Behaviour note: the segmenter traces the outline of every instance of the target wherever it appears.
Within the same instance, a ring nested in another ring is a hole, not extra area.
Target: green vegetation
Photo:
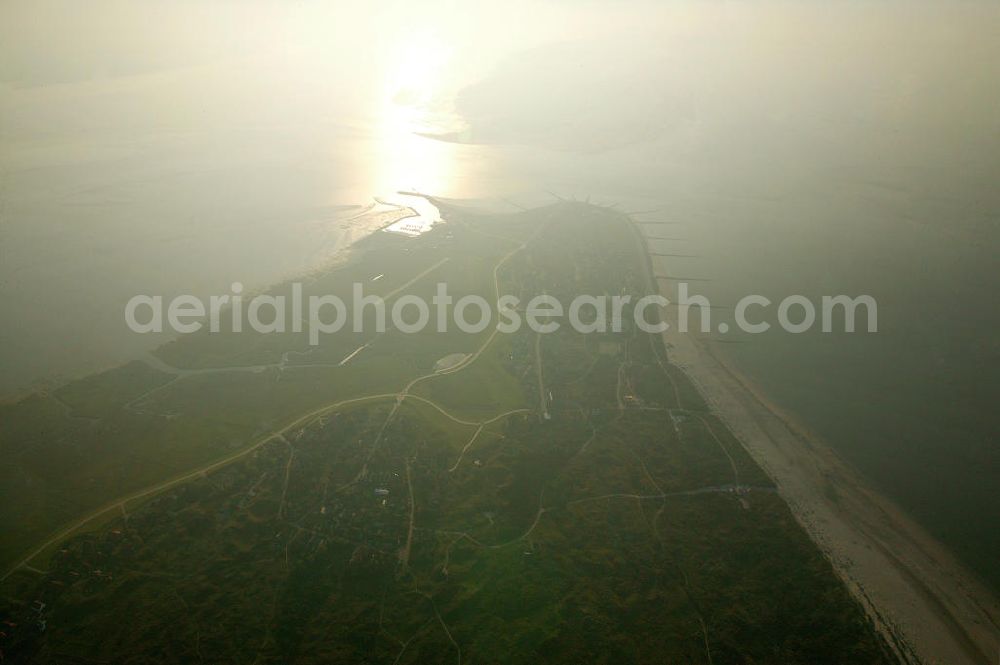
[[[188,662],[329,663],[333,662],[880,663],[889,660],[862,613],[753,461],[668,359],[659,339],[629,327],[623,333],[580,334],[567,327],[541,337],[526,327],[515,333],[337,333],[310,351],[302,334],[193,334],[158,351],[168,366],[154,371],[131,365],[4,408],[0,426],[0,449],[11,463],[2,473],[3,561],[15,565],[40,544],[53,543],[6,578],[1,615],[14,624],[1,645],[10,662]],[[347,263],[315,278],[308,291],[342,293],[350,282],[384,274],[374,286],[383,294],[431,293],[437,281],[448,281],[454,296],[475,293],[492,300],[497,289],[526,298],[545,291],[567,302],[577,293],[641,295],[645,267],[624,216],[588,205],[562,204],[514,216],[487,217],[445,208],[449,223],[415,240],[376,234]],[[471,354],[463,364],[434,375],[434,362],[451,353]],[[363,344],[366,348],[341,367],[339,362]]]

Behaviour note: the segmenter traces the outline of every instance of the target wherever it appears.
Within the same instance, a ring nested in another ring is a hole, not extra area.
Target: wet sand
[[[988,665],[1000,662],[1000,605],[987,588],[936,540],[892,502],[875,492],[861,475],[841,459],[826,444],[769,401],[747,378],[741,375],[705,342],[693,333],[679,334],[672,328],[663,335],[669,357],[695,384],[705,399],[727,424],[759,465],[771,476],[799,523],[806,529],[903,662],[957,665],[969,663]],[[663,259],[651,257],[655,268],[662,268]]]

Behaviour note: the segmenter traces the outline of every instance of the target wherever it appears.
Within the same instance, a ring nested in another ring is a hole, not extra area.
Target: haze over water
[[[130,3],[6,3],[0,13],[0,328],[1,392],[8,395],[122,362],[159,343],[126,330],[121,308],[136,293],[223,293],[234,280],[256,289],[322,265],[348,241],[338,222],[377,197],[408,189],[451,198],[538,204],[553,200],[547,191],[648,212],[640,219],[665,222],[661,251],[698,256],[675,259],[674,275],[710,278],[696,286],[724,306],[746,294],[873,295],[879,303],[879,334],[725,335],[717,346],[773,398],[887,491],[998,588],[1000,433],[993,403],[1000,394],[996,294],[1000,157],[1000,9],[993,3],[736,4],[498,3],[471,9],[449,3],[428,7],[264,3],[232,5],[157,4],[157,25]]]

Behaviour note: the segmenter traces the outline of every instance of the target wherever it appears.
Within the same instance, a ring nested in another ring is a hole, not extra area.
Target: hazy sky
[[[669,203],[685,219],[702,219],[694,230],[719,259],[704,270],[736,274],[759,266],[760,251],[777,252],[810,265],[822,256],[841,279],[859,273],[844,267],[844,254],[875,257],[892,251],[887,240],[911,228],[932,229],[907,239],[919,249],[950,243],[990,247],[995,240],[1000,141],[1000,4],[993,2],[669,2],[170,2],[6,0],[0,7],[0,302],[8,320],[3,339],[11,387],[65,367],[92,368],[115,361],[120,304],[131,292],[217,290],[234,279],[259,286],[314,266],[337,241],[319,210],[409,188],[452,197],[534,196],[546,190]],[[945,266],[950,271],[985,260],[975,253]],[[448,135],[470,146],[423,138],[414,132]]]
[[[309,143],[326,142],[332,154],[340,151],[335,130],[322,135],[323,123],[379,133],[390,111],[417,109],[398,126],[444,132],[471,123],[473,141],[539,144],[564,149],[603,149],[634,141],[664,140],[656,148],[686,162],[690,156],[713,162],[757,162],[763,151],[794,155],[806,165],[843,162],[909,167],[946,162],[945,177],[957,166],[984,169],[996,167],[1000,16],[996,3],[689,3],[526,3],[48,2],[4,2],[0,24],[0,93],[4,142],[14,168],[46,160],[35,140],[44,137],[49,151],[59,139],[69,158],[87,141],[82,160],[132,139],[170,132],[231,130],[247,127],[310,130]]]

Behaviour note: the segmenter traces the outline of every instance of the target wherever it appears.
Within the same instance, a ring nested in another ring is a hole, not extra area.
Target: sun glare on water
[[[391,196],[400,191],[413,191],[430,194],[445,194],[450,186],[454,168],[454,145],[419,135],[441,130],[433,118],[442,111],[444,82],[452,53],[445,43],[429,34],[414,34],[404,38],[389,60],[378,116],[377,133],[378,154],[375,169],[375,187],[380,195]]]

